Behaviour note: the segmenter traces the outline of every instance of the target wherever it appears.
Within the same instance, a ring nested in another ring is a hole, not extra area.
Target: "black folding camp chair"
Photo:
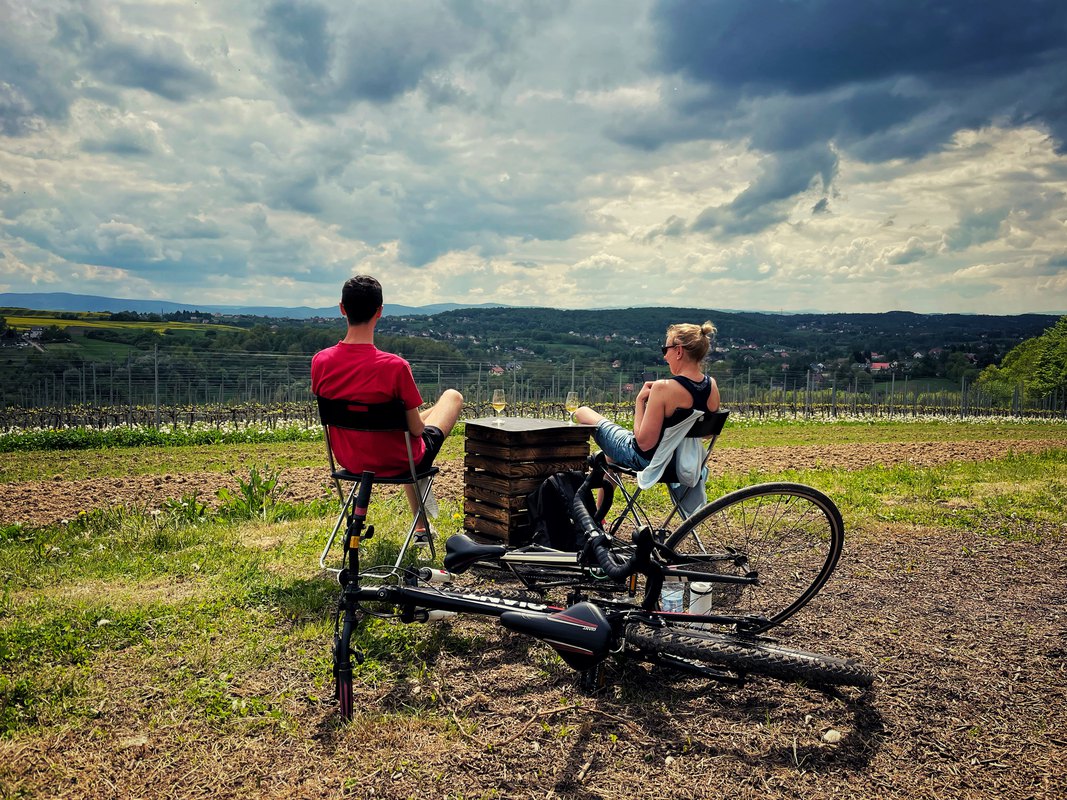
[[[606,490],[610,492],[617,488],[625,501],[625,506],[606,526],[607,532],[615,537],[628,519],[637,529],[646,524],[656,531],[669,531],[671,522],[678,514],[684,514],[679,503],[672,498],[670,514],[661,522],[656,525],[638,501],[642,488],[623,478],[636,478],[637,472],[607,461],[605,480]],[[721,410],[714,412],[706,412],[697,420],[686,434],[685,439],[703,438],[706,443],[701,464],[701,470],[709,460],[718,437],[721,433],[730,412]],[[678,481],[674,457],[656,483],[674,483]]]
[[[346,530],[351,527],[357,493],[363,481],[371,481],[371,485],[415,485],[418,511],[413,518],[393,568],[399,568],[414,538],[419,519],[427,520],[427,502],[431,497],[433,480],[439,471],[435,465],[419,473],[414,460],[411,436],[403,403],[399,400],[383,403],[368,403],[352,400],[317,397],[320,418],[325,430],[325,438],[330,467],[330,474],[341,502],[341,510],[320,558],[320,567],[335,572],[341,571],[327,566],[328,555],[343,525]],[[397,476],[379,476],[370,472],[356,473],[339,466],[336,462],[331,444],[331,430],[335,428],[352,431],[403,432],[408,457],[409,473]],[[430,558],[436,555],[432,534],[429,538]],[[366,515],[366,508],[358,510],[362,515]]]

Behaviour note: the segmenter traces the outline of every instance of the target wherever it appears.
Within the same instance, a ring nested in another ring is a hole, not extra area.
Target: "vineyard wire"
[[[317,420],[310,388],[310,355],[241,352],[186,354],[152,350],[118,360],[71,363],[26,374],[15,388],[0,388],[0,430],[86,426],[228,424],[239,425],[293,423],[313,425]],[[1067,396],[1061,391],[1036,400],[1024,400],[1020,392],[1005,404],[963,379],[956,390],[924,391],[904,376],[877,383],[858,375],[846,381],[811,371],[784,372],[761,381],[748,374],[732,374],[720,365],[710,367],[719,384],[723,406],[740,415],[773,418],[874,418],[1010,416],[1020,418],[1067,419]],[[573,387],[584,403],[623,423],[632,419],[632,398],[643,381],[668,376],[664,367],[629,373],[601,366],[577,370],[573,361],[505,369],[492,364],[455,359],[411,360],[412,371],[423,397],[430,403],[445,389],[454,388],[465,394],[465,419],[492,416],[488,400],[494,388],[506,390],[509,415],[564,418],[564,397]]]

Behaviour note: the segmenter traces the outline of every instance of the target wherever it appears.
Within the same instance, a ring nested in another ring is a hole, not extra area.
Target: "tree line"
[[[1000,364],[987,366],[978,379],[979,385],[1003,402],[1021,396],[1025,401],[1056,394],[1067,397],[1067,314],[1039,336],[1024,341],[1008,352]]]
[[[867,391],[880,382],[940,377],[954,383],[980,381],[983,388],[1006,402],[1022,390],[1030,400],[1063,386],[1062,320],[1046,315],[1013,316],[888,314],[764,314],[688,308],[638,308],[574,311],[537,308],[471,308],[434,314],[384,317],[379,326],[378,345],[411,360],[419,383],[442,384],[455,374],[484,387],[491,379],[543,387],[550,394],[575,381],[625,394],[628,386],[664,371],[659,347],[669,323],[711,320],[719,327],[709,370],[720,379],[787,388],[798,385]],[[108,327],[60,328],[42,350],[0,350],[0,403],[27,396],[27,380],[39,381],[34,402],[102,396],[106,382],[108,399],[126,395],[145,403],[161,383],[169,394],[203,402],[225,402],[229,399],[291,400],[306,383],[306,358],[343,337],[343,320],[287,320],[250,317],[225,317],[226,325],[205,325],[197,329]],[[91,314],[93,321],[187,322],[204,318],[195,311],[160,315],[129,312]],[[57,340],[72,332],[70,345]],[[0,316],[0,334],[7,326]]]

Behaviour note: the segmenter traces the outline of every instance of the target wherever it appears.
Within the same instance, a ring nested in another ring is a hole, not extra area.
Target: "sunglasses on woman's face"
[[[675,344],[671,344],[669,345],[665,345],[661,346],[661,351],[663,355],[666,355],[667,351],[679,345]]]

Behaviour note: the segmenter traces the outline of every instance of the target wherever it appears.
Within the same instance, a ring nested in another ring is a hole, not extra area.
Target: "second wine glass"
[[[497,417],[495,424],[497,425],[501,425],[500,416],[506,405],[505,394],[503,389],[494,389],[492,397],[491,404],[496,413]]]
[[[567,393],[565,404],[565,408],[569,416],[568,424],[574,424],[573,417],[579,406],[578,394],[574,390]]]

